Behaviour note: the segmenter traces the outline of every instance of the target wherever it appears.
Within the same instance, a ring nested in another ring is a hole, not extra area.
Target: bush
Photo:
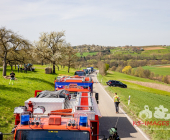
[[[152,71],[149,78],[150,79],[154,80],[154,73]]]
[[[144,73],[145,78],[149,78],[151,73],[150,70],[145,70],[143,71]]]
[[[135,69],[133,69],[135,68],[131,69],[131,75],[133,75],[134,77],[135,73]]]
[[[109,64],[105,64],[106,68],[106,72],[109,68]]]
[[[144,69],[142,67],[138,67],[135,71],[135,76],[143,78],[145,77],[144,73]]]
[[[163,82],[168,84],[169,82],[167,74],[166,76],[163,76],[162,81]]]
[[[111,66],[113,67],[109,70],[114,71],[116,70],[116,66]]]
[[[122,72],[123,67],[122,66],[118,66],[116,69],[117,72]]]
[[[131,72],[132,67],[130,66],[125,66],[122,70],[122,72],[126,74],[130,74]]]

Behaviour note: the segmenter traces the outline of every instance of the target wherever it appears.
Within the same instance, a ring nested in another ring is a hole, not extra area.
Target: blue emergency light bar
[[[24,125],[28,125],[29,120],[30,116],[28,115],[21,115],[21,124]]]
[[[82,126],[87,126],[87,120],[88,122],[87,116],[80,116],[80,118],[79,125]]]

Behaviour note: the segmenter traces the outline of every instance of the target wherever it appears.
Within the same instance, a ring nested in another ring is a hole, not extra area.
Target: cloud
[[[133,45],[133,37],[136,44],[137,40],[140,44],[142,39],[149,43],[150,42],[149,37],[153,35],[156,31],[158,35],[154,35],[155,42],[161,39],[163,43],[165,40],[170,41],[165,37],[163,40],[162,34],[168,35],[167,31],[170,31],[169,23],[170,25],[170,11],[169,7],[170,5],[170,1],[166,0],[141,0],[143,1],[135,0],[123,0],[119,1],[115,0],[52,0],[4,0],[0,0],[0,25],[4,26],[15,31],[18,31],[32,41],[37,40],[40,32],[47,31],[57,31],[66,30],[67,38],[71,44],[76,45],[74,44],[89,43],[87,42],[99,44],[98,42],[103,45],[109,43],[109,45],[116,43],[117,45],[122,44],[128,44],[125,42],[132,42],[131,45]],[[112,38],[116,38],[117,41],[113,41]]]
[[[10,0],[6,0],[8,1],[1,2],[0,11],[1,20],[4,21],[10,21],[23,19],[37,17],[44,17],[53,16],[51,15],[58,17],[62,20],[72,19],[89,16],[90,17],[98,17],[105,18],[113,20],[117,20],[121,18],[126,16],[128,12],[120,10],[114,6],[113,8],[109,6],[109,3],[104,3],[96,4],[98,1],[95,3],[88,1],[90,3],[85,2],[85,1],[81,3],[77,1],[73,1],[73,3],[63,2],[63,3],[56,1],[57,2],[44,0],[40,1],[32,1],[14,0],[16,1]]]
[[[47,1],[46,0],[30,2],[28,1],[17,0],[13,1],[11,0],[9,0],[2,3],[1,2],[0,10],[1,8],[0,12],[1,20],[10,21],[14,20],[18,20],[23,19],[37,17],[42,16],[46,17],[45,16],[56,14],[54,10],[56,9],[61,10],[60,6],[58,5],[48,5]]]

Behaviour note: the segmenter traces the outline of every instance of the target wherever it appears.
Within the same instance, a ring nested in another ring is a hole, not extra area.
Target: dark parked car
[[[116,87],[116,86],[124,88],[127,88],[127,85],[122,83],[123,82],[112,80],[108,80],[110,81],[106,82],[107,85]]]

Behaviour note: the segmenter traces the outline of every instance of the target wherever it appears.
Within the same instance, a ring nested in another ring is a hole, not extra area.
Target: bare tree
[[[35,42],[34,49],[34,54],[33,52],[34,57],[36,56],[40,58],[41,60],[45,59],[49,61],[53,64],[53,73],[55,73],[55,66],[57,61],[61,58],[61,54],[63,46],[64,39],[62,38],[65,36],[64,31],[62,31],[60,32],[43,33],[42,33],[40,37],[40,40],[37,42]]]

